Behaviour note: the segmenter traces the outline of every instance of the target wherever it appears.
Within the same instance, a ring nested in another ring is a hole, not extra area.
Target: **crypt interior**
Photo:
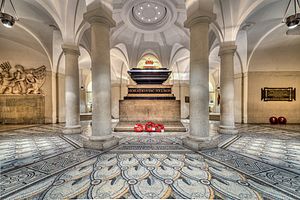
[[[0,27],[0,199],[9,199],[215,199],[300,199],[300,0],[1,0]]]

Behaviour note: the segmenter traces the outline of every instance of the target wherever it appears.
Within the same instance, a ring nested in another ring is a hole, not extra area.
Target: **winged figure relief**
[[[37,68],[27,69],[25,70],[23,66],[21,65],[15,65],[15,70],[12,74],[10,71],[12,68],[9,62],[5,62],[1,64],[0,65],[2,72],[0,72],[0,94],[41,94],[43,93],[41,89],[41,88],[45,82],[46,78],[46,68],[47,67],[43,66]]]

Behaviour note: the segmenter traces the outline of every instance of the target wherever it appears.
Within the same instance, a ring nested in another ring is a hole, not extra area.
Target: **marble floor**
[[[300,126],[237,125],[239,132],[238,136],[216,134],[218,122],[211,122],[211,135],[215,135],[220,145],[216,148],[195,152],[185,148],[182,144],[182,139],[185,135],[173,133],[156,136],[152,134],[140,134],[130,133],[122,134],[114,133],[115,136],[120,137],[120,145],[107,151],[100,151],[82,148],[82,135],[62,135],[63,124],[45,125],[8,130],[0,132],[0,164],[1,168],[0,189],[0,199],[7,199],[132,199],[141,198],[154,199],[158,198],[205,199],[300,199]],[[83,134],[90,134],[90,122],[82,122]]]

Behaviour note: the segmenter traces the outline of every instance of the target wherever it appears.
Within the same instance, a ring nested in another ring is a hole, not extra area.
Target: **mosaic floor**
[[[0,190],[0,199],[102,199],[113,198],[130,199],[141,198],[154,199],[158,198],[205,199],[300,199],[300,150],[299,129],[279,129],[267,126],[251,125],[242,125],[238,126],[240,133],[237,138],[222,134],[218,139],[223,148],[194,152],[182,146],[181,137],[166,136],[156,137],[149,135],[123,137],[120,141],[120,145],[108,151],[104,152],[82,148],[82,137],[78,135],[71,135],[65,136],[61,134],[62,123],[58,125],[46,125],[2,132],[0,134],[0,161],[1,167]],[[86,135],[90,129],[89,123],[84,123],[83,127]],[[212,123],[210,131],[215,132],[217,124]]]

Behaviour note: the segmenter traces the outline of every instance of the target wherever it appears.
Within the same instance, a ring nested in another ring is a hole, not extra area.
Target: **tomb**
[[[136,68],[133,68],[127,72],[133,80],[138,84],[134,85],[128,85],[128,94],[124,98],[124,100],[120,100],[119,105],[119,122],[115,128],[115,132],[129,132],[133,131],[134,125],[137,123],[144,123],[149,121],[164,124],[166,132],[174,131],[177,132],[185,132],[186,130],[180,121],[181,117],[180,104],[180,100],[177,100],[172,92],[172,85],[162,84],[169,78],[171,71],[166,68],[161,67],[158,60],[151,60],[146,58],[141,60]]]

